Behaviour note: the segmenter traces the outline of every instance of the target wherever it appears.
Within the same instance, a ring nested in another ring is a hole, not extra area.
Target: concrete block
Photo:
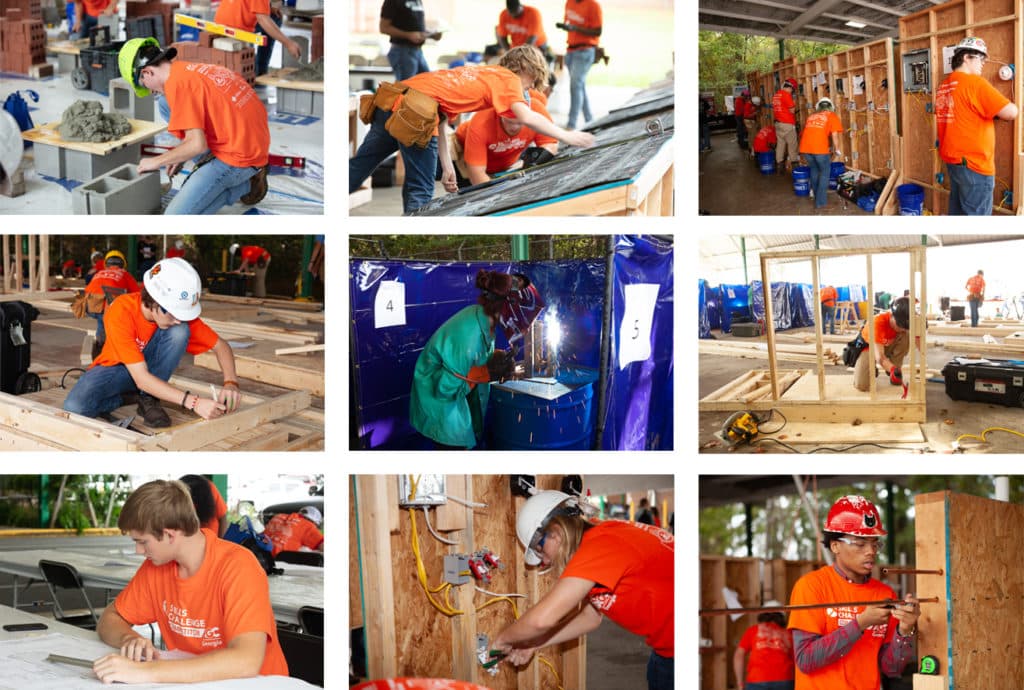
[[[74,213],[80,215],[106,215],[155,214],[161,212],[161,190],[159,173],[155,172],[138,174],[134,163],[129,163],[114,169],[72,190],[72,208]]]
[[[309,38],[305,36],[293,35],[288,37],[298,44],[302,61],[307,61],[309,54]],[[287,50],[282,50],[282,68],[300,67],[300,60],[294,59]]]
[[[114,151],[106,155],[97,155],[69,149],[65,151],[65,175],[67,179],[83,181],[91,180],[127,163],[135,164],[139,161],[141,153],[141,144],[135,144]]]
[[[312,92],[313,97],[312,100],[312,115],[322,119],[324,116],[324,93],[320,92]]]
[[[33,146],[34,163],[37,173],[55,178],[64,178],[66,170],[65,150],[60,147],[36,142]]]
[[[121,77],[110,80],[108,96],[109,104],[108,111],[112,113],[120,113],[131,119],[135,119],[153,122],[155,118],[155,100],[152,94],[140,98],[136,94],[134,89]]]
[[[227,37],[219,37],[213,39],[212,46],[214,48],[228,52],[241,52],[246,46],[246,44],[239,40]]]
[[[323,103],[323,93],[305,90],[277,87],[277,104],[276,108],[278,113],[306,116],[313,116],[322,117]],[[320,96],[320,115],[315,115],[314,102],[314,95]]]
[[[58,61],[58,71],[62,73],[69,73],[78,67],[78,56],[74,55],[61,53],[57,55]]]

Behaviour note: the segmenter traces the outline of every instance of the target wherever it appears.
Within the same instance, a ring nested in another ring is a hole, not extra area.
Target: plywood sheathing
[[[917,594],[922,597],[939,597],[939,603],[922,606],[922,615],[918,622],[918,656],[933,655],[938,659],[943,688],[995,688],[1018,682],[1024,672],[1024,626],[1024,571],[1020,567],[1020,556],[1024,548],[1024,506],[948,492],[937,492],[915,496],[915,529],[916,567],[923,569],[943,569],[943,575],[918,575]]]
[[[932,93],[901,93],[902,137],[901,183],[917,183],[926,189],[924,207],[934,214],[945,214],[948,207],[949,176],[936,148],[937,127],[934,115],[934,92],[945,78],[941,48],[953,46],[967,35],[982,38],[988,46],[989,58],[983,74],[998,91],[1019,106],[1023,83],[1020,68],[1016,69],[1012,80],[1004,82],[995,75],[1001,63],[1022,64],[1022,53],[1021,4],[1015,0],[951,0],[899,19],[899,55],[926,48],[930,50]],[[995,166],[994,213],[1015,214],[1021,210],[1021,118],[1014,121],[995,120]],[[1003,204],[1004,190],[1012,193],[1012,204]],[[895,61],[902,70],[902,58]],[[937,176],[941,172],[943,181],[939,184]]]

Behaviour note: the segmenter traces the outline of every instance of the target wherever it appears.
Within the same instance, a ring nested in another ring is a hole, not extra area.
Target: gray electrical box
[[[469,574],[469,556],[466,554],[445,554],[443,563],[444,571],[444,578],[445,582],[455,585],[461,585],[470,582],[471,578],[471,574]]]
[[[411,498],[412,484],[409,475],[398,475],[398,483],[399,505],[404,507],[411,506],[421,506],[444,505],[447,501],[445,496],[446,492],[445,474],[429,475],[423,474],[418,477],[415,496]]]
[[[908,93],[932,91],[932,81],[930,55],[930,49],[926,48],[902,54],[903,78],[903,90]]]

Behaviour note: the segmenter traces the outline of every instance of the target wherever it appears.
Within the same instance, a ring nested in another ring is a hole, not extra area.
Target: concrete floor
[[[961,434],[979,434],[987,428],[999,426],[1024,432],[1024,415],[1020,409],[984,403],[953,400],[946,396],[944,384],[929,382],[926,389],[927,422],[921,426],[927,443],[903,445],[907,450],[927,448],[929,452],[949,452],[953,441]],[[699,358],[699,396],[703,397],[752,369],[768,369],[767,360],[701,354]],[[1001,432],[992,432],[987,437],[989,444],[979,444],[971,439],[965,441],[971,448],[970,453],[1024,453],[1024,439]],[[978,342],[980,338],[960,338],[953,336],[937,336],[929,339],[927,362],[929,368],[940,370],[955,356],[966,354],[969,349],[960,352],[944,349],[941,344],[947,341]],[[703,446],[716,440],[715,436],[732,412],[699,412],[699,445]],[[791,452],[773,442],[758,445],[758,452]],[[731,452],[722,442],[699,450],[703,453],[722,453]],[[891,452],[872,446],[864,446],[848,451],[854,453],[878,453]],[[807,364],[779,361],[779,370],[807,368]],[[826,366],[826,375],[848,374],[844,366]],[[724,341],[732,340],[732,336],[714,331],[715,338]],[[738,342],[766,342],[763,338],[736,338]],[[801,443],[798,448],[805,453],[819,446]],[[843,345],[839,343],[827,343],[834,351],[841,352]],[[814,332],[807,328],[790,330],[786,333]],[[777,418],[765,425],[770,429],[777,428]],[[879,386],[889,385],[884,376],[877,379]],[[750,446],[743,446],[738,452],[751,452]],[[828,447],[844,447],[850,444],[836,443]]]
[[[712,151],[699,154],[699,209],[712,215],[812,215],[873,217],[855,205],[842,199],[833,191],[829,191],[828,206],[815,210],[813,200],[808,197],[799,197],[794,194],[791,175],[761,175],[755,160],[750,158],[748,152],[741,150],[737,144],[735,131],[711,133]]]
[[[646,668],[650,653],[650,649],[641,637],[627,631],[609,620],[605,620],[596,630],[587,636],[587,690],[622,690],[626,688],[646,688]]]

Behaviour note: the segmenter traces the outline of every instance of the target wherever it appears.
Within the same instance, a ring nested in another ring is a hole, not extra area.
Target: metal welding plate
[[[513,393],[519,393],[546,400],[554,400],[574,390],[564,384],[554,381],[549,383],[549,379],[509,381],[502,383],[491,383],[495,387]]]
[[[419,475],[417,482],[416,495],[411,499],[409,498],[412,488],[409,475],[398,475],[398,483],[399,506],[416,506],[443,505],[447,503],[445,475]]]

